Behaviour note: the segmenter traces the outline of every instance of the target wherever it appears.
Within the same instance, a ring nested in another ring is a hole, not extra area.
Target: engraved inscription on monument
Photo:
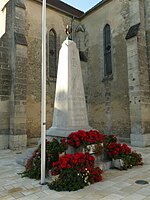
[[[87,115],[84,103],[85,99],[85,98],[81,96],[77,96],[75,97],[70,97],[70,101],[72,102],[69,109],[70,111],[70,119],[69,119],[71,124],[74,126],[78,126],[84,124],[82,123],[86,124],[87,122],[88,121],[86,115],[87,117]]]

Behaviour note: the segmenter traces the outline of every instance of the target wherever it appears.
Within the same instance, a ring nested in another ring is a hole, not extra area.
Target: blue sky
[[[102,0],[60,0],[76,8],[85,12],[95,5],[101,1]]]

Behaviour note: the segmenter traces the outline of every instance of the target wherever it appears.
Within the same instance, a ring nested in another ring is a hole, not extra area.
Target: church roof
[[[113,0],[102,0],[86,12],[85,13],[82,11],[76,8],[72,7],[73,6],[66,4],[68,3],[65,3],[60,0],[45,0],[47,1],[47,5],[51,6],[50,7],[59,11],[67,14],[80,19],[84,17],[85,17],[101,7],[102,6],[110,2],[111,1]],[[41,2],[43,1],[41,0],[35,0]]]
[[[81,11],[63,2],[59,0],[46,0],[48,5],[53,8],[62,12],[66,12],[65,13],[73,16],[79,18],[85,13]],[[39,0],[41,1],[43,0]]]
[[[82,15],[81,18],[86,16],[90,14],[98,9],[111,1],[113,0],[102,0],[94,6]]]

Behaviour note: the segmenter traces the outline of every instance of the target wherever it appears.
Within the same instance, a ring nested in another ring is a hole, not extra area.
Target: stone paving
[[[89,186],[81,190],[73,192],[58,192],[50,190],[47,186],[41,186],[37,180],[33,180],[28,178],[22,178],[17,174],[24,171],[24,167],[16,163],[16,159],[17,153],[10,150],[0,150],[0,200],[16,200],[14,199],[23,200],[36,200],[34,199],[48,200],[93,200],[150,200],[150,184],[143,185],[136,184],[135,181],[140,179],[148,181],[150,183],[150,147],[147,148],[134,148],[137,152],[141,152],[143,156],[144,160],[144,165],[142,166],[135,167],[129,170],[125,171],[121,171],[113,169],[104,172],[103,177],[103,181]]]

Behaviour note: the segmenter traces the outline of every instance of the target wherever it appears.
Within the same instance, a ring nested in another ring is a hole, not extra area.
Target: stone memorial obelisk
[[[59,56],[58,69],[56,87],[54,107],[53,120],[52,127],[48,130],[47,131],[47,136],[60,137],[67,137],[71,132],[81,130],[87,130],[87,131],[91,129],[88,122],[87,111],[86,107],[84,90],[80,62],[79,56],[79,52],[74,41],[67,39],[63,42],[63,43],[59,53]]]

